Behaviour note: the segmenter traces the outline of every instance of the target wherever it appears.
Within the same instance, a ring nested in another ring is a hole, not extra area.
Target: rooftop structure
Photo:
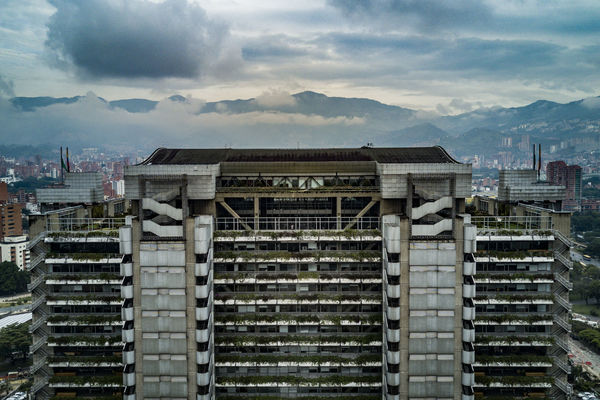
[[[42,212],[63,207],[67,205],[88,204],[102,202],[104,198],[102,182],[102,174],[94,172],[92,173],[66,173],[64,183],[55,187],[44,188],[36,190],[36,196],[39,203],[43,204]]]
[[[564,198],[565,190],[564,186],[554,184],[550,182],[542,181],[538,179],[537,171],[533,170],[500,170],[499,175],[498,198],[501,202],[511,203],[520,202],[542,202],[549,208],[561,210],[561,203]]]

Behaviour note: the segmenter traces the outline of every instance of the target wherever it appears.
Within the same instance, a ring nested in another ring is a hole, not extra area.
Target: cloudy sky
[[[141,97],[159,100],[176,93],[210,101],[254,97],[266,93],[293,93],[310,90],[333,96],[373,98],[389,104],[453,114],[484,106],[517,106],[541,99],[565,102],[600,94],[600,2],[596,0],[356,0],[310,0],[286,2],[279,0],[1,0],[0,5],[0,93],[5,96],[69,96],[85,94],[89,91],[107,99]]]

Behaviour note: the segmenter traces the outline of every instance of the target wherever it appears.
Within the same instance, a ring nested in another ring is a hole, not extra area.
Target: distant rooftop
[[[201,164],[217,164],[223,162],[358,162],[401,163],[446,163],[459,164],[440,145],[432,147],[380,148],[340,148],[318,149],[174,149],[160,148],[154,151],[141,165],[178,165]]]

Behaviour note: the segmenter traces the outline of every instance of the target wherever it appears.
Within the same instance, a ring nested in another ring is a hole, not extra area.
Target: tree
[[[13,295],[19,293],[27,292],[27,284],[29,281],[29,275],[27,272],[19,270],[16,264],[11,262],[2,262],[0,265],[0,296]]]
[[[12,357],[15,352],[27,355],[32,341],[31,335],[28,331],[30,324],[29,322],[26,323],[10,325],[0,330],[0,359],[7,359]]]

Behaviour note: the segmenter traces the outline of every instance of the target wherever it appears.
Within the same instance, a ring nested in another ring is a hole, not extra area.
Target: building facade
[[[546,169],[547,180],[557,185],[561,185],[565,187],[564,209],[575,211],[581,210],[582,194],[582,168],[577,165],[568,165],[563,161],[554,161],[548,163]]]
[[[22,235],[18,236],[9,236],[0,241],[0,261],[5,262],[13,262],[22,270],[26,268],[30,261],[30,253],[27,248],[28,244],[28,240],[26,235]]]
[[[561,210],[563,196],[551,186],[531,185],[528,194],[522,183],[522,171],[500,171],[501,186],[508,192],[516,192],[510,185],[516,185],[525,201],[503,198],[475,197],[473,203],[477,216],[472,217],[472,223],[477,226],[476,276],[475,319],[475,395],[484,398],[536,398],[569,399],[572,394],[572,386],[566,381],[571,369],[568,361],[570,324],[569,315],[571,308],[568,294],[572,289],[570,274],[573,265],[570,259],[570,213]]]
[[[17,203],[5,203],[0,205],[0,240],[4,240],[6,237],[23,235],[22,222],[22,205]]]
[[[31,283],[27,286],[32,295],[32,324],[30,329],[33,337],[31,349],[33,364],[31,371],[33,378],[31,393],[34,399],[64,398],[120,398],[123,392],[122,371],[122,348],[121,283],[120,272],[122,257],[120,253],[118,229],[124,222],[124,218],[114,218],[114,214],[97,215],[99,210],[127,209],[124,205],[93,204],[60,208],[37,215],[30,215],[31,259],[28,268],[31,272]]]
[[[470,196],[471,166],[454,161],[442,148],[400,149],[224,150],[190,150],[160,149],[140,165],[125,168],[126,197],[132,201],[132,216],[120,230],[123,258],[123,326],[125,399],[203,399],[304,398],[403,399],[414,398],[473,399],[475,262],[474,258],[476,230],[464,212],[465,198]]]

